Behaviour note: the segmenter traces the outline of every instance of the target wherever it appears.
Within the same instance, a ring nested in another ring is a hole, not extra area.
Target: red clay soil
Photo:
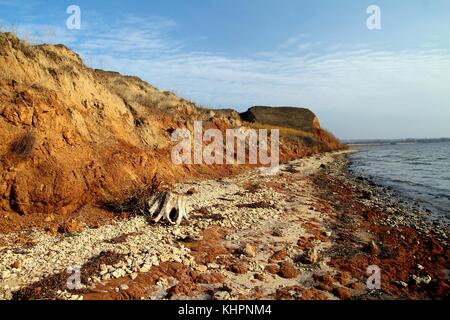
[[[222,241],[229,231],[216,226],[206,229],[202,234],[202,238],[200,241],[186,242],[185,241],[184,245],[191,250],[191,254],[195,259],[196,263],[205,265],[214,262],[218,256],[225,255],[229,254],[229,251],[223,246]]]
[[[148,273],[140,273],[133,281],[130,277],[125,277],[108,281],[104,285],[98,284],[95,289],[85,293],[83,296],[85,300],[124,300],[135,299],[139,300],[149,296],[155,290],[155,286],[158,280],[163,279],[176,279],[176,284],[172,281],[165,297],[169,299],[180,295],[182,296],[193,297],[205,292],[211,293],[201,285],[208,284],[221,284],[225,281],[223,275],[217,272],[211,271],[200,273],[185,265],[175,262],[166,262],[152,268]],[[223,230],[218,227],[211,227],[202,233],[202,239],[198,241],[187,240],[183,244],[190,248],[193,256],[198,264],[205,264],[215,262],[218,257],[230,257],[230,252],[222,246],[222,241],[228,230]],[[129,287],[125,290],[116,290],[122,285]]]
[[[25,287],[14,293],[13,298],[15,300],[53,300],[58,298],[57,291],[63,291],[67,289],[67,283],[68,275],[66,271],[61,272],[50,276],[45,277],[29,286]],[[81,268],[80,272],[81,278],[81,283],[86,285],[90,284],[88,278],[94,275],[98,275],[101,264],[112,265],[124,260],[124,256],[114,252],[102,252],[100,255],[92,258],[85,264]],[[80,293],[80,291],[75,292],[76,293]]]

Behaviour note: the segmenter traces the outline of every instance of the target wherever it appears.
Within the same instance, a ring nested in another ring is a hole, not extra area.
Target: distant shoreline
[[[394,145],[405,145],[421,143],[443,143],[450,142],[450,138],[444,138],[418,139],[409,138],[407,139],[354,139],[344,140],[342,141],[351,147],[354,146],[373,146]]]
[[[385,143],[357,143],[347,144],[347,146],[352,147],[373,147],[377,146],[394,145],[407,145],[416,144],[420,142],[387,142]]]

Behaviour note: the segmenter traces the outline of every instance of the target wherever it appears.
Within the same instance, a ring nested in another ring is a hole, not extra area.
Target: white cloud
[[[336,44],[327,45],[314,40],[311,35],[301,35],[287,40],[272,52],[267,52],[245,57],[234,57],[205,52],[186,51],[182,42],[171,40],[170,32],[176,25],[172,20],[160,18],[142,19],[138,17],[128,17],[119,25],[84,25],[79,35],[60,29],[58,39],[70,44],[82,54],[86,61],[95,66],[138,76],[161,88],[175,91],[180,95],[208,106],[237,107],[242,110],[252,105],[288,105],[309,107],[319,115],[324,125],[344,138],[371,137],[432,136],[450,136],[450,130],[447,122],[450,117],[450,53],[446,50],[427,48],[400,51],[376,50],[366,43],[349,48]],[[46,30],[42,26],[33,30]]]

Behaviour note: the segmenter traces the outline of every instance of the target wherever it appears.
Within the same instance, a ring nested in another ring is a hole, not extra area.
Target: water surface
[[[418,203],[425,209],[431,210],[434,218],[446,223],[450,222],[450,142],[437,142],[435,143],[391,144],[376,146],[355,147],[360,153],[351,155],[351,170],[361,175],[371,176],[378,184],[391,187],[406,197]]]

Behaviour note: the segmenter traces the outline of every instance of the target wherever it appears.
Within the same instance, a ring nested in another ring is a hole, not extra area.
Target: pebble
[[[214,299],[217,300],[230,300],[231,298],[231,294],[229,292],[225,291],[219,291],[214,293]]]
[[[144,273],[146,273],[150,271],[152,267],[152,265],[148,264],[144,264],[146,265],[142,265],[144,266],[140,268],[139,272]]]
[[[119,289],[122,291],[125,291],[129,289],[129,286],[125,284],[121,284],[123,285],[120,285]]]
[[[138,277],[138,274],[136,273],[131,273],[130,276],[131,279],[134,280]]]
[[[122,277],[127,273],[122,269],[119,269],[115,270],[112,274],[112,275],[114,278],[118,278]]]
[[[245,248],[244,248],[243,252],[247,257],[254,258],[256,257],[256,247],[250,244],[246,244]]]
[[[197,271],[202,273],[207,271],[208,269],[208,267],[204,265],[198,265],[196,269]]]
[[[396,281],[396,285],[397,284],[400,286],[405,288],[409,286],[408,285],[406,282],[402,281]]]
[[[210,263],[208,264],[207,265],[208,269],[219,269],[220,267],[218,264],[214,263]]]

